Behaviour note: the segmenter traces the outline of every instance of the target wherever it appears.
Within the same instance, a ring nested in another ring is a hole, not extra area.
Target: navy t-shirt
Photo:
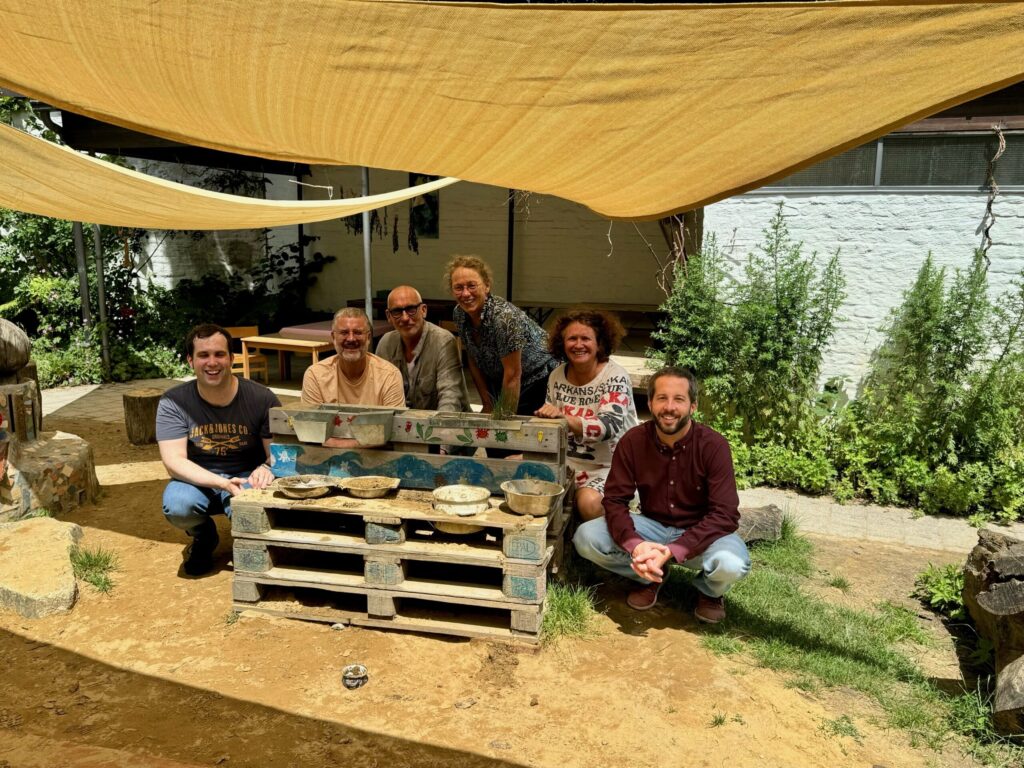
[[[270,438],[269,408],[281,405],[278,397],[266,387],[250,380],[239,378],[237,396],[226,406],[214,406],[200,396],[196,381],[186,382],[167,391],[160,400],[156,416],[156,436],[158,441],[187,438],[187,458],[205,469],[222,475],[244,477],[267,459],[262,440]]]

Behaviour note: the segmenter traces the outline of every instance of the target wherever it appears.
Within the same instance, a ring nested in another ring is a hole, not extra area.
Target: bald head
[[[411,349],[419,340],[422,334],[426,315],[426,307],[418,290],[411,286],[401,285],[392,290],[387,298],[388,319],[401,336],[404,344]]]

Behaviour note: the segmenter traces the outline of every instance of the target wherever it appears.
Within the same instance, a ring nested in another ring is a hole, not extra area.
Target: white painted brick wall
[[[912,283],[929,250],[937,266],[944,266],[950,276],[955,269],[968,267],[981,239],[979,225],[985,212],[986,195],[976,192],[920,194],[803,194],[789,192],[785,195],[758,193],[739,196],[707,207],[705,214],[705,231],[716,233],[721,245],[733,244],[733,263],[739,268],[749,251],[762,241],[762,233],[782,200],[791,237],[826,260],[838,248],[848,296],[839,313],[846,318],[839,323],[834,343],[824,362],[822,377],[844,376],[851,390],[866,370],[870,354],[881,340],[880,327]],[[1017,193],[998,197],[994,209],[998,219],[992,231],[990,287],[993,296],[1009,289],[1011,280],[1024,268],[1024,195]]]

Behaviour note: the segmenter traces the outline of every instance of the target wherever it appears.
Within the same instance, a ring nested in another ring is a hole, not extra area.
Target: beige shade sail
[[[0,206],[47,216],[106,225],[155,229],[227,230],[273,227],[338,218],[397,203],[454,184],[458,179],[446,178],[384,194],[338,200],[312,201],[276,201],[248,198],[208,191],[146,175],[85,155],[0,124]]]
[[[611,218],[651,218],[705,204],[768,182],[926,115],[1024,79],[1024,1],[921,0],[713,5],[500,5],[369,0],[79,0],[5,0],[0,6],[0,85],[78,113],[186,143],[279,160],[408,170],[561,196]]]

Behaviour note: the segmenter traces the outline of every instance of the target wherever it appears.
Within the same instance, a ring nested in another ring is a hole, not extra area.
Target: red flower
[[[477,428],[476,431],[476,438],[487,438],[489,434],[488,429],[484,428]]]
[[[342,422],[340,416],[336,416],[334,420],[334,425],[336,426],[340,426]]]
[[[410,421],[407,421],[405,425],[405,430],[408,434],[411,430],[412,425]]]

